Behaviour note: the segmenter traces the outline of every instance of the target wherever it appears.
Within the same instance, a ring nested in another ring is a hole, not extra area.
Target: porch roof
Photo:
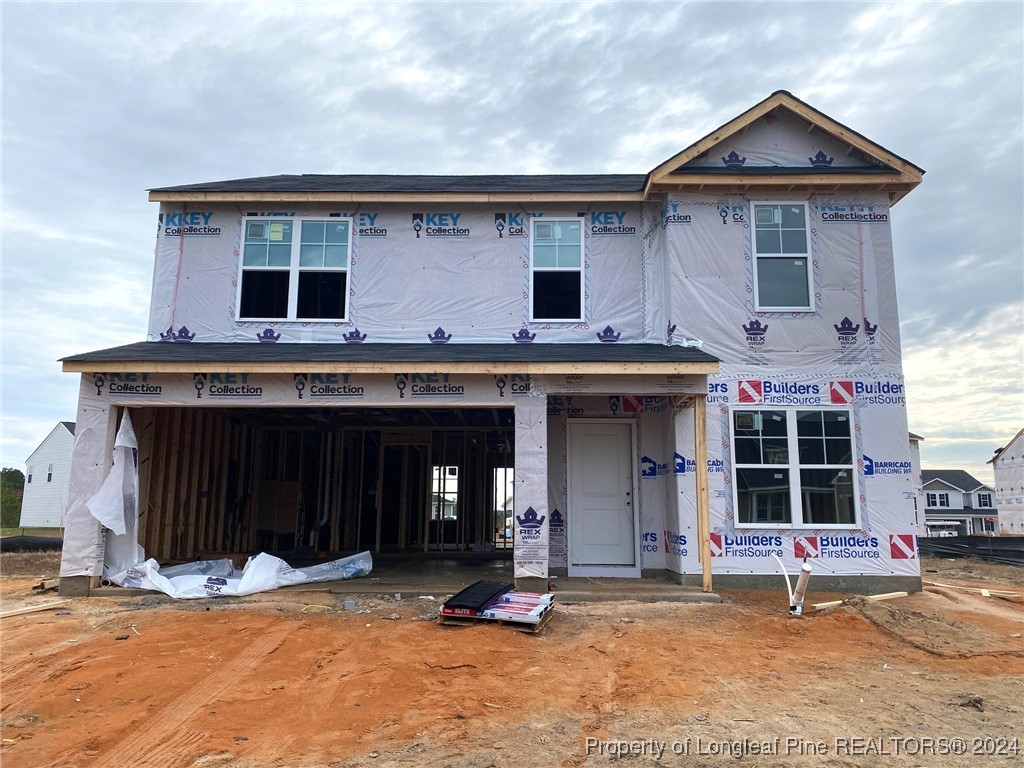
[[[657,344],[586,343],[582,344],[506,343],[421,344],[397,343],[270,343],[140,342],[132,344],[69,356],[61,359],[64,372],[156,372],[177,373],[232,372],[270,373],[299,372],[404,373],[413,370],[424,373],[625,374],[684,374],[705,375],[719,373],[719,359],[698,348]]]

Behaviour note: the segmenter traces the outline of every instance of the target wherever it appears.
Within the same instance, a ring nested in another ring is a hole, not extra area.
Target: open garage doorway
[[[130,409],[139,440],[140,540],[148,555],[165,562],[226,555],[241,558],[259,550],[277,554],[292,562],[365,550],[398,555],[512,551],[512,475],[514,463],[514,421],[512,409],[482,408],[442,409],[388,408],[225,408],[147,407]]]

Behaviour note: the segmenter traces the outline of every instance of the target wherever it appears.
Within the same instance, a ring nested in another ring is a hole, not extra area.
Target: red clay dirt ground
[[[532,636],[499,626],[442,627],[429,620],[438,603],[419,599],[358,598],[359,613],[342,611],[343,598],[324,591],[280,591],[239,599],[176,601],[160,596],[75,599],[64,609],[3,618],[0,666],[0,761],[5,768],[163,766],[218,768],[435,765],[455,768],[606,765],[631,758],[636,765],[863,766],[1024,765],[1024,604],[953,589],[928,588],[924,593],[885,602],[861,602],[797,618],[788,616],[784,592],[724,591],[722,604],[610,603],[559,606],[544,632]],[[925,579],[1024,592],[1024,569],[930,558],[923,563]],[[56,599],[29,589],[54,566],[3,556],[0,589],[4,610]],[[808,603],[833,598],[811,592]]]

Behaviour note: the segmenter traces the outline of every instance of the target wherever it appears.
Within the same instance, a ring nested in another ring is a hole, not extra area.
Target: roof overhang
[[[144,342],[62,358],[63,371],[79,373],[277,373],[354,373],[383,374],[406,373],[492,374],[515,373],[525,374],[674,375],[711,375],[719,373],[718,359],[696,348],[653,344],[375,344],[357,345],[340,343],[276,344]]]
[[[259,202],[264,203],[287,202],[336,203],[404,203],[408,204],[425,203],[504,203],[531,202],[548,203],[571,202],[585,203],[604,202],[639,202],[646,199],[644,192],[501,192],[475,193],[341,192],[230,192],[168,191],[154,190],[149,192],[149,202]]]

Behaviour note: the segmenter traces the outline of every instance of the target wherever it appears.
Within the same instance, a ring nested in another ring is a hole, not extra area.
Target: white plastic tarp
[[[199,561],[163,568],[153,558],[110,577],[110,582],[126,587],[160,591],[175,598],[188,599],[240,596],[273,590],[280,587],[298,584],[350,579],[368,575],[372,569],[372,558],[368,550],[339,560],[302,568],[292,568],[283,560],[263,552],[248,560],[241,573],[235,570],[230,560]]]
[[[90,512],[107,530],[104,557],[104,573],[118,573],[145,558],[144,550],[137,543],[138,517],[138,476],[136,462],[137,441],[128,411],[125,410],[115,439],[112,467],[100,489],[87,503]]]

